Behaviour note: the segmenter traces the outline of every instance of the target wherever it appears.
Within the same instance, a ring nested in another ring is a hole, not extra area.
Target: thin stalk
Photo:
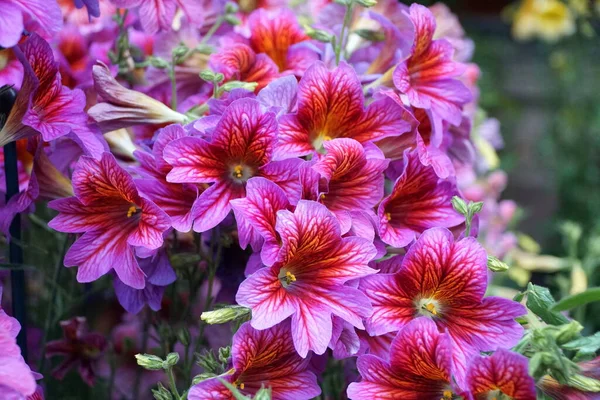
[[[219,16],[216,20],[215,22],[206,34],[201,40],[199,44],[199,46],[206,44],[207,42],[214,34],[220,27],[223,23],[224,22],[224,18],[223,16]]]
[[[142,340],[141,353],[146,353],[146,350],[148,342],[149,330],[150,326],[149,319],[149,312],[147,311],[144,318],[143,333]],[[133,400],[137,400],[139,397],[139,393],[141,380],[142,368],[137,368],[134,386],[133,391]]]
[[[63,261],[69,246],[70,236],[68,233],[64,238],[64,239],[60,254],[55,264],[53,278],[53,285],[48,306],[41,345],[41,354],[38,369],[39,373],[43,372],[45,365],[45,358],[46,346],[48,335],[53,319],[53,313],[59,286],[60,275],[64,267],[63,265]]]
[[[175,400],[181,400],[181,397],[178,392],[175,379],[173,368],[171,367],[172,368],[168,368],[166,372],[168,376],[169,380],[169,384],[170,388]]]
[[[337,43],[335,50],[336,65],[339,65],[340,60],[342,51],[345,49],[346,43],[346,37],[347,33],[346,32],[348,29],[351,21],[353,10],[353,2],[348,2],[350,3],[346,5],[346,9],[343,24],[341,28],[340,37]]]
[[[172,55],[171,68],[170,67],[169,77],[171,81],[171,108],[175,111],[177,111],[177,103],[178,105],[177,97],[176,76],[175,77],[176,59],[175,55]]]

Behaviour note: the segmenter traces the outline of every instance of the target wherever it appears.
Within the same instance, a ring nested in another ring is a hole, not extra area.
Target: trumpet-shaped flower
[[[246,82],[255,82],[258,84],[254,92],[258,92],[279,75],[277,66],[266,54],[256,54],[249,46],[240,43],[236,43],[231,46],[211,55],[210,61],[211,65],[214,70],[223,74],[225,78],[225,82],[232,80],[236,80]]]
[[[536,392],[535,381],[528,373],[528,359],[521,355],[501,348],[489,357],[478,357],[472,361],[467,377],[468,387],[468,399],[476,400],[480,400],[492,398],[502,398],[502,395],[515,400],[536,400]]]
[[[454,50],[451,44],[443,39],[433,40],[436,24],[435,18],[429,9],[419,4],[412,4],[410,8],[410,16],[415,26],[415,40],[411,55],[408,59],[397,66],[393,73],[394,84],[402,95],[404,101],[414,107],[431,110],[435,123],[440,124],[443,119],[454,125],[460,124],[462,111],[462,106],[469,102],[472,96],[469,90],[457,77],[464,73],[465,66],[452,59]]]
[[[227,381],[237,387],[240,392],[246,395],[254,395],[262,386],[272,388],[272,400],[307,400],[319,395],[321,391],[317,383],[316,376],[309,369],[310,358],[301,358],[296,352],[292,343],[289,339],[290,333],[290,323],[286,321],[271,328],[263,330],[256,330],[248,323],[243,324],[233,338],[232,351],[232,358],[233,368],[219,378]],[[216,378],[211,378],[193,386],[188,395],[189,400],[235,400],[233,394]]]
[[[358,358],[357,367],[362,378],[360,382],[350,384],[347,391],[348,398],[352,400],[389,400],[393,399],[414,400],[450,400],[457,391],[452,385],[452,365],[451,361],[452,341],[448,333],[441,333],[432,321],[425,319],[413,321],[401,330],[391,344],[389,362],[373,355],[365,355]]]
[[[348,232],[352,224],[352,212],[371,212],[383,196],[384,178],[383,171],[387,168],[388,162],[378,148],[372,145],[369,149],[365,149],[359,142],[348,138],[342,138],[329,141],[323,144],[327,153],[323,156],[311,167],[320,174],[323,181],[319,189],[319,201],[335,214],[340,222],[342,233]]]
[[[461,223],[465,219],[453,209],[451,203],[452,197],[458,193],[455,184],[451,181],[438,178],[433,167],[423,165],[420,161],[416,151],[404,153],[404,169],[401,175],[396,181],[390,195],[384,198],[378,207],[379,233],[384,242],[395,247],[403,247],[407,245],[426,229],[434,227],[452,227]]]
[[[171,225],[169,217],[151,201],[140,196],[131,176],[120,167],[114,157],[109,153],[104,153],[99,161],[88,157],[81,157],[73,174],[73,186],[76,197],[56,200],[48,204],[60,214],[49,222],[49,226],[58,231],[83,234],[71,247],[67,253],[64,262],[66,266],[79,266],[77,276],[78,282],[89,282],[94,281],[113,269],[124,284],[136,289],[142,289],[145,285],[145,276],[135,257],[135,247],[143,247],[149,249],[159,248],[163,242],[163,233],[169,229]]]
[[[139,171],[143,178],[135,179],[135,183],[141,193],[146,196],[170,216],[173,228],[181,232],[187,232],[191,230],[193,222],[193,216],[192,212],[194,204],[198,197],[200,190],[198,186],[191,184],[170,183],[165,178],[173,167],[164,161],[163,156],[164,148],[171,142],[177,139],[188,136],[181,125],[170,125],[158,131],[152,149],[151,153],[141,150],[135,150],[134,155],[140,163]]]
[[[292,10],[283,9],[275,13],[270,13],[262,8],[251,13],[247,21],[250,34],[248,41],[251,48],[257,53],[265,53],[277,66],[280,73],[288,72],[300,76],[318,57],[317,52],[303,43],[310,39],[301,28]]]
[[[92,107],[88,111],[89,115],[97,122],[103,132],[107,132],[126,127],[145,124],[183,123],[187,120],[186,116],[171,109],[161,102],[140,92],[126,88],[117,82],[106,65],[101,62],[97,62],[93,69],[94,86],[102,101]]]
[[[298,107],[296,113],[280,116],[280,135],[275,156],[280,159],[311,154],[321,149],[325,141],[337,138],[350,138],[362,143],[374,141],[391,136],[398,136],[410,130],[411,124],[402,119],[405,109],[388,97],[380,98],[365,108],[362,87],[354,69],[344,63],[330,72],[322,62],[317,62],[308,69],[298,85]]]
[[[213,228],[225,218],[231,209],[230,200],[244,197],[246,193],[245,186],[249,178],[256,176],[262,176],[279,184],[290,197],[298,198],[300,189],[297,174],[298,159],[272,162],[272,155],[277,133],[277,122],[273,113],[261,111],[260,103],[254,99],[245,98],[234,101],[225,111],[212,134],[211,143],[199,137],[188,137],[177,139],[165,147],[164,158],[173,167],[167,176],[167,181],[179,183],[213,183],[199,197],[194,207],[194,230],[200,232]]]
[[[474,353],[512,347],[522,337],[523,329],[514,319],[525,313],[525,308],[517,302],[497,297],[483,297],[487,286],[487,254],[472,236],[455,242],[451,232],[443,228],[434,228],[425,231],[407,253],[398,272],[391,274],[383,274],[363,279],[360,286],[371,301],[375,312],[367,319],[366,327],[370,334],[376,335],[397,331],[414,319],[428,318],[433,320],[441,330],[447,330],[457,346],[454,353],[455,371],[459,383],[464,380],[466,360]]]
[[[204,7],[201,1],[193,0],[154,0],[150,1],[144,0],[111,0],[113,4],[120,8],[138,8],[138,12],[141,24],[145,32],[151,35],[156,33],[161,30],[168,31],[172,29],[172,24],[178,10],[181,10],[182,14],[186,17],[191,24],[197,25],[201,24],[204,18]]]
[[[32,34],[24,43],[12,49],[23,65],[24,69],[24,80],[11,111],[0,133],[0,145],[39,134],[47,142],[69,135],[91,156],[98,157],[104,149],[103,144],[87,125],[88,117],[84,110],[86,102],[84,92],[79,89],[72,90],[62,85],[57,61],[55,62],[52,50],[47,42],[36,34]]]
[[[102,355],[107,344],[106,340],[103,335],[93,332],[88,332],[85,317],[76,317],[67,321],[61,321],[60,325],[63,331],[64,338],[47,343],[46,348],[46,356],[49,358],[60,356],[64,357],[63,361],[53,370],[52,375],[57,379],[62,380],[71,369],[77,366],[79,374],[88,385],[93,386],[95,378],[95,365],[97,361]]]
[[[277,213],[276,229],[281,238],[281,247],[274,265],[260,269],[249,277],[241,284],[236,297],[237,302],[252,309],[252,326],[257,329],[265,329],[273,326],[291,316],[292,339],[299,354],[305,358],[310,350],[318,354],[324,353],[332,337],[332,314],[363,330],[363,318],[370,315],[371,308],[367,299],[358,289],[345,285],[348,281],[372,274],[377,271],[368,267],[368,262],[375,257],[376,250],[370,241],[357,237],[342,237],[339,223],[335,217],[325,206],[312,201],[300,200],[294,212],[282,210]]]

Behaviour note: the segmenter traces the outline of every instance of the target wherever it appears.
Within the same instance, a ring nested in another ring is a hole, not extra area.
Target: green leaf
[[[561,346],[565,349],[570,350],[577,350],[583,353],[593,353],[600,349],[600,331],[591,336],[583,337],[571,341]]]
[[[528,283],[527,298],[526,304],[528,308],[545,322],[552,325],[560,325],[569,323],[569,320],[563,315],[550,309],[556,304],[550,292],[547,288]]]
[[[583,292],[563,298],[552,307],[552,311],[563,311],[572,309],[579,306],[584,305],[591,302],[600,301],[600,287],[593,287],[595,288],[590,288]]]

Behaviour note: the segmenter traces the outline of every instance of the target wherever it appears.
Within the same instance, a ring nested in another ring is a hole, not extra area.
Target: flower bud
[[[258,85],[258,83],[254,82],[253,82],[252,82],[230,81],[222,85],[221,88],[222,91],[229,92],[235,89],[241,88],[249,91],[253,92]]]
[[[377,1],[375,0],[354,0],[356,3],[364,7],[368,7],[367,8],[375,6],[377,3]]]
[[[224,16],[224,20],[231,25],[236,26],[241,24],[241,22],[235,15],[231,14],[228,14]]]
[[[159,370],[163,369],[163,360],[159,357],[154,355],[148,354],[136,354],[135,357],[137,361],[138,365],[148,370]]]
[[[250,309],[242,306],[231,305],[233,306],[229,306],[211,311],[201,313],[201,320],[209,324],[220,324],[224,323],[246,316],[250,314]]]
[[[455,211],[456,211],[460,214],[466,216],[468,211],[466,202],[461,198],[457,196],[454,196],[451,201],[453,207]]]
[[[188,47],[184,45],[180,44],[180,45],[173,49],[172,52],[172,56],[177,59],[184,57],[189,51]]]
[[[158,69],[164,69],[169,68],[169,63],[165,60],[159,57],[150,57],[150,65]]]
[[[335,36],[325,30],[315,29],[311,27],[307,27],[306,30],[306,34],[311,38],[324,43],[331,43]]]
[[[172,400],[172,396],[170,392],[165,388],[161,382],[158,382],[158,389],[152,389],[152,392],[155,400]]]
[[[509,266],[505,263],[494,256],[488,255],[487,260],[487,265],[490,270],[494,272],[503,272],[508,270]]]
[[[193,379],[192,384],[195,385],[203,381],[208,379],[213,378],[218,375],[213,373],[205,372],[195,376]]]
[[[380,31],[376,31],[368,29],[358,29],[352,32],[356,34],[366,40],[373,42],[379,42],[385,40],[385,35],[384,33]]]
[[[168,354],[164,362],[163,363],[163,369],[167,369],[171,368],[177,364],[180,358],[178,353],[174,352]]]
[[[571,341],[575,339],[579,334],[584,327],[577,321],[573,320],[570,323],[558,326],[556,331],[551,334],[555,339],[557,344],[561,345]]]
[[[190,344],[191,340],[190,332],[189,332],[188,328],[184,326],[179,332],[178,334],[178,338],[182,345],[187,346]]]
[[[227,2],[225,5],[225,13],[228,14],[236,13],[239,9],[239,6],[235,3],[231,2]]]
[[[271,400],[272,397],[271,390],[270,388],[261,387],[261,388],[255,395],[253,399],[254,400]]]
[[[215,73],[212,71],[207,69],[202,71],[201,71],[199,75],[201,79],[202,79],[207,82],[214,82],[215,78]]]
[[[469,205],[469,210],[471,214],[472,215],[473,215],[481,211],[483,207],[484,202],[473,202],[475,203],[470,202]]]
[[[225,347],[219,348],[218,354],[219,362],[220,360],[223,364],[227,364],[231,355],[231,349],[230,345]]]

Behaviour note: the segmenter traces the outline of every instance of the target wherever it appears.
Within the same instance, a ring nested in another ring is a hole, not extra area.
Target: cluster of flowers
[[[359,379],[347,388],[350,399],[397,398],[441,399],[476,398],[498,392],[516,399],[535,399],[535,382],[527,373],[527,358],[508,350],[520,340],[524,329],[514,320],[527,312],[518,302],[484,295],[488,283],[487,252],[472,236],[479,232],[489,250],[501,257],[515,242],[505,230],[514,212],[514,203],[496,202],[505,180],[499,171],[483,181],[477,178],[495,166],[493,147],[501,145],[495,120],[481,119],[477,104],[478,67],[469,61],[474,46],[446,6],[403,5],[393,0],[312,1],[294,6],[271,2],[238,5],[187,0],[123,0],[74,2],[88,9],[77,9],[69,2],[2,0],[10,24],[0,24],[1,84],[13,84],[19,93],[0,133],[0,144],[17,141],[21,191],[1,209],[0,227],[6,234],[14,214],[29,211],[36,200],[46,200],[58,214],[48,225],[56,231],[79,235],[64,259],[65,266],[76,267],[78,282],[92,282],[111,273],[119,302],[132,314],[146,306],[158,311],[165,288],[177,279],[169,260],[174,237],[196,231],[203,243],[213,230],[234,228],[241,247],[253,250],[235,300],[251,310],[252,317],[234,335],[230,369],[220,376],[204,380],[191,387],[188,399],[233,399],[223,379],[248,395],[270,386],[273,399],[310,399],[321,393],[317,381],[328,348],[336,359],[358,356]],[[11,319],[0,325],[3,355],[26,369],[14,341],[17,328]],[[11,373],[32,377],[30,381],[1,373],[0,384],[26,397],[35,391],[34,377],[9,366]],[[486,210],[477,217],[452,207],[453,196],[486,201]],[[82,321],[74,320],[64,328],[68,339],[97,349],[106,346],[99,338],[76,335]]]

